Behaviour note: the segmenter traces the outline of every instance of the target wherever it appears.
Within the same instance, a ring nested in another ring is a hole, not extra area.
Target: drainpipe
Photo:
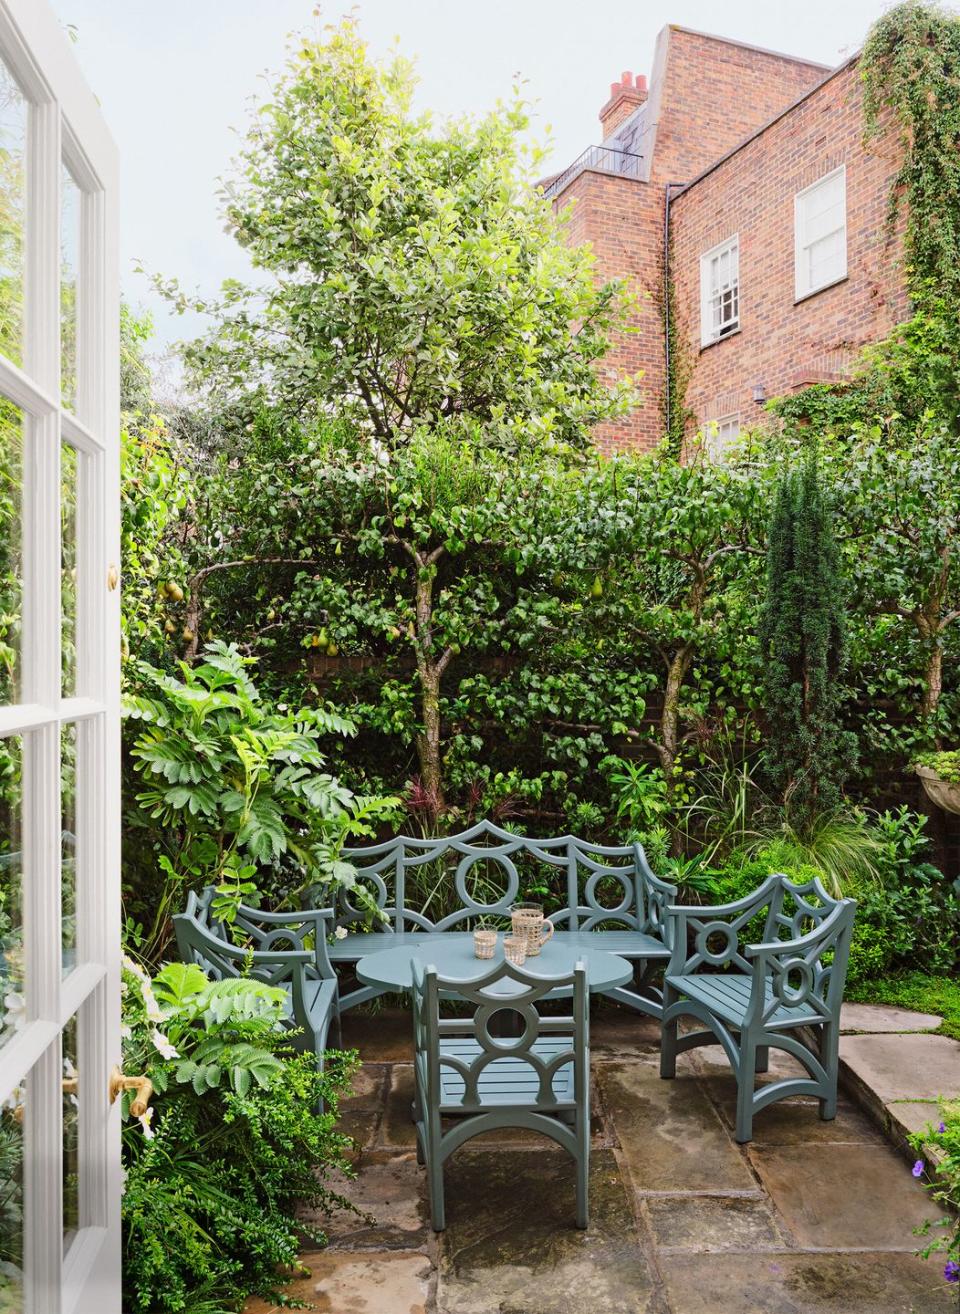
[[[664,237],[663,241],[664,259],[664,276],[663,293],[665,336],[665,433],[669,436],[671,420],[671,397],[670,380],[671,358],[670,338],[671,334],[670,311],[670,225],[671,188],[683,188],[686,183],[676,182],[667,182],[665,186],[664,209]]]

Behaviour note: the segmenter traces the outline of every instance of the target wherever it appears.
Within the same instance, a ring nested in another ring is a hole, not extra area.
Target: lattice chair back
[[[229,926],[211,915],[215,890],[209,886],[198,895],[189,894],[186,912],[172,917],[179,951],[183,962],[194,963],[216,979],[247,976],[289,992],[291,1019],[300,1030],[296,1043],[306,1047],[325,1037],[326,1031],[318,1032],[313,1002],[318,998],[316,981],[337,982],[328,957],[326,935],[334,920],[331,908],[294,913],[268,913],[240,905],[235,924],[249,943],[235,944]],[[336,1000],[336,987],[323,987]]]
[[[676,889],[654,877],[640,845],[616,847],[598,845],[573,836],[539,839],[516,835],[486,820],[456,835],[429,838],[401,835],[381,844],[346,850],[343,855],[356,868],[357,880],[375,900],[389,926],[395,931],[468,929],[479,917],[506,917],[513,903],[523,897],[521,871],[542,877],[544,868],[557,874],[556,898],[563,905],[550,917],[558,929],[583,930],[612,927],[658,933],[669,924],[664,912],[676,895]],[[364,909],[350,892],[342,889],[338,897],[338,925],[351,926],[364,920]],[[430,887],[426,899],[412,899],[414,885]],[[443,911],[444,903],[456,903],[452,911]]]
[[[441,1089],[462,1088],[455,1102],[456,1112],[479,1113],[502,1107],[509,1126],[507,1107],[550,1113],[585,1111],[588,1099],[589,1017],[587,974],[584,964],[579,962],[572,974],[547,978],[531,976],[504,959],[483,976],[469,981],[441,978],[434,967],[414,962],[413,1002],[416,1057],[421,1085],[429,1108],[450,1107],[449,1095],[441,1099]],[[560,1016],[543,1016],[538,1008],[554,990],[570,988],[570,1012]],[[493,1035],[491,1021],[503,1012],[519,1015],[522,1032],[516,1037]],[[508,1059],[511,1072],[500,1081],[483,1083],[484,1073]],[[554,1088],[556,1075],[572,1064],[573,1083],[563,1082],[567,1092],[559,1098]],[[473,1006],[469,1017],[443,1015],[451,1000]],[[475,1048],[453,1052],[441,1042],[462,1038],[475,1042]],[[509,1086],[526,1087],[530,1095],[509,1105]],[[503,981],[513,983],[516,992],[506,995],[492,990]],[[443,1068],[456,1075],[460,1080],[441,1082]],[[524,1083],[522,1075],[533,1079]]]
[[[783,877],[783,894],[795,903],[792,913],[777,912],[776,921],[778,934],[748,949],[757,977],[769,978],[773,996],[764,1002],[760,1018],[764,1025],[772,1021],[781,1007],[806,1008],[826,1021],[838,1021],[846,977],[856,906],[853,899],[832,899],[817,879],[798,885]],[[756,1007],[760,1012],[759,987],[754,992]]]

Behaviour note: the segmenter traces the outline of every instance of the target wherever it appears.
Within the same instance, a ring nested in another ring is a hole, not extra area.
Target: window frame
[[[720,342],[740,331],[740,263],[739,232],[736,232],[700,255],[700,336],[702,349]],[[713,329],[713,302],[723,294],[713,291],[709,278],[712,262],[728,251],[736,253],[736,281],[732,284],[737,316],[718,330]]]
[[[741,431],[740,423],[741,419],[740,410],[726,413],[722,416],[708,420],[705,427],[705,443],[706,455],[711,462],[718,463],[724,460],[727,448],[731,443],[740,437]],[[725,426],[736,426],[736,432],[728,435],[726,442],[722,437],[721,430]],[[716,432],[712,432],[715,426]]]
[[[842,163],[794,194],[794,250],[795,304],[846,279],[848,275],[848,225],[846,164]],[[836,232],[843,232],[843,266],[841,271],[822,283],[806,285],[803,276],[805,264],[803,257],[814,243],[804,240],[802,210],[804,200],[817,190],[838,177],[842,179],[843,219],[842,226],[832,230],[816,240],[822,240]]]

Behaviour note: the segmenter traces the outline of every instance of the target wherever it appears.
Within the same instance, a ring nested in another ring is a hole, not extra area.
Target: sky
[[[228,171],[253,100],[266,98],[264,75],[282,67],[288,34],[317,26],[314,0],[50,0],[60,22],[74,31],[76,57],[99,100],[121,156],[121,266],[124,294],[135,307],[151,312],[159,346],[196,334],[201,321],[172,314],[137,266],[208,295],[226,278],[244,278],[250,273],[245,257],[222,227],[217,196],[218,179]],[[386,54],[396,37],[404,54],[416,58],[421,79],[417,105],[443,115],[481,113],[510,92],[519,74],[539,110],[538,131],[553,138],[550,165],[558,170],[599,139],[598,111],[622,71],[650,74],[657,31],[671,22],[834,65],[859,46],[871,22],[889,6],[881,0],[726,0],[724,5],[702,0],[389,0],[362,0],[354,8],[374,55]],[[334,22],[350,7],[342,0],[327,1],[320,22]]]

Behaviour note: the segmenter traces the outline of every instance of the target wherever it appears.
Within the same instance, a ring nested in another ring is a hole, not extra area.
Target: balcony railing
[[[595,145],[587,148],[572,164],[545,185],[544,194],[549,198],[559,195],[575,177],[585,170],[596,170],[620,176],[640,179],[643,156],[637,154],[608,147]]]

